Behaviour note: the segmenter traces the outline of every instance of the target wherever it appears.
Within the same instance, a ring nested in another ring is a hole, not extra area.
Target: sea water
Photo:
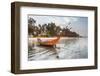
[[[35,46],[31,46],[32,48],[33,49],[29,49],[28,52],[28,59],[29,61],[38,60],[48,60],[63,59],[84,59],[88,58],[88,38],[61,38],[57,44],[56,43],[56,47],[47,47],[43,46],[45,47],[36,45]]]

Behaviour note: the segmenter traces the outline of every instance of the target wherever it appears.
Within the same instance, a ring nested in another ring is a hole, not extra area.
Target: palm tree
[[[36,21],[37,20],[32,19],[34,18],[29,18],[28,21],[28,31],[29,35],[33,35],[34,33],[34,29]]]
[[[33,25],[34,26],[36,22],[37,21],[32,18],[29,18],[28,20],[28,24]]]

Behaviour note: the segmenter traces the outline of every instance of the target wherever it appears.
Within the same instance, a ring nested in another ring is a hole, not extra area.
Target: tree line
[[[71,31],[72,28],[67,27],[72,24],[70,23],[68,23],[65,27],[61,28],[61,27],[56,25],[54,22],[42,24],[43,25],[40,24],[36,25],[36,20],[32,18],[29,18],[28,21],[28,35],[30,35],[34,37],[52,37],[57,36],[60,32],[61,34],[61,36],[64,37],[79,37],[80,36],[78,33]]]

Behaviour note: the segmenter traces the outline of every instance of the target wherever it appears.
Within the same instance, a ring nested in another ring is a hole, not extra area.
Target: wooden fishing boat
[[[60,38],[61,37],[58,37],[54,39],[49,39],[45,41],[43,41],[43,40],[39,38],[37,39],[39,44],[43,46],[55,46],[58,42]]]

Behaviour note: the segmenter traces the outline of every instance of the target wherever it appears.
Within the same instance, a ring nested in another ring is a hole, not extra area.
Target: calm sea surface
[[[56,48],[50,47],[44,47],[35,45],[31,47],[33,49],[29,49],[28,52],[28,59],[29,61],[36,60],[48,60],[63,59],[83,59],[88,58],[88,38],[68,38],[64,39],[60,39],[59,43],[56,45]]]

